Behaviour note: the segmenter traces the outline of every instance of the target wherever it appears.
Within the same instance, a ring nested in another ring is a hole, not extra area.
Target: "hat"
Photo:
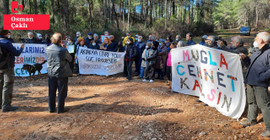
[[[9,34],[7,33],[11,33],[7,30],[2,29],[4,28],[0,28],[1,32],[0,30],[0,35],[2,35],[3,36]]]
[[[159,45],[159,42],[155,41],[154,40],[153,44],[155,47],[156,49]]]
[[[90,33],[89,31],[88,35],[92,35],[91,31]]]
[[[206,39],[208,36],[207,35],[203,35],[202,38]]]

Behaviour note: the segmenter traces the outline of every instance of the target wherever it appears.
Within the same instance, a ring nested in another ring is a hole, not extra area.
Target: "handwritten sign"
[[[214,107],[220,112],[225,115],[236,119],[240,118],[244,110],[246,101],[246,97],[243,78],[240,57],[236,54],[199,45],[194,45],[194,46],[172,49],[172,88],[173,91],[194,96],[198,96],[200,100],[212,107]]]
[[[85,48],[79,48],[78,54],[79,68],[79,73],[82,74],[87,74],[106,75],[112,75],[123,72],[124,66],[124,59],[125,53],[112,52],[106,51],[97,50]]]

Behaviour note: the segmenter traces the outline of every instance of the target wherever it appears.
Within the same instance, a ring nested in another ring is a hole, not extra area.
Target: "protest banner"
[[[123,72],[124,66],[124,59],[125,53],[111,52],[107,51],[97,50],[85,48],[80,47],[78,53],[79,73],[82,74],[87,74],[106,75],[112,75]]]
[[[26,71],[28,70],[23,70],[22,68],[24,64],[28,64],[32,65],[34,64],[41,63],[47,59],[45,52],[45,48],[48,46],[44,44],[25,44],[25,47],[21,55],[15,58],[15,69],[14,67],[15,76],[24,77],[28,77],[29,75],[30,74]],[[43,67],[41,71],[42,75],[43,74],[47,73],[47,63],[46,63],[42,65]],[[14,43],[13,46],[15,46],[18,50],[22,44],[16,43]],[[34,74],[36,75],[39,73],[37,72]]]
[[[236,119],[240,118],[244,110],[246,102],[246,97],[244,84],[241,63],[240,58],[238,54],[231,53],[216,49],[210,48],[200,45],[194,45],[194,46],[172,49],[171,53],[172,57],[172,90],[181,93],[196,96],[198,96],[200,100],[212,107],[214,107],[220,112],[224,115]]]
[[[75,45],[68,45],[67,48],[68,52],[71,53],[75,53]]]

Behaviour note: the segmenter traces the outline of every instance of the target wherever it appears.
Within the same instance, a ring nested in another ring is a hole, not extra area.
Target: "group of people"
[[[105,31],[103,35],[107,36],[101,41],[96,33],[88,33],[87,38],[82,38],[80,31],[76,33],[76,38],[72,39],[67,36],[64,40],[60,33],[54,33],[50,39],[48,34],[43,41],[39,42],[33,37],[33,33],[29,32],[28,34],[28,38],[23,40],[26,43],[42,43],[50,45],[46,49],[48,71],[49,95],[49,112],[56,112],[61,113],[65,112],[65,99],[67,95],[68,81],[68,77],[72,76],[72,69],[69,64],[74,64],[74,56],[77,54],[70,54],[66,48],[67,45],[74,45],[76,50],[80,47],[84,47],[108,51],[119,52],[125,52],[125,57],[124,61],[125,66],[124,73],[128,80],[132,80],[133,74],[132,75],[133,62],[135,62],[135,75],[141,77],[143,82],[149,81],[153,83],[155,78],[163,79],[165,74],[170,82],[172,77],[171,70],[171,50],[181,47],[186,47],[197,44],[193,40],[193,35],[190,33],[186,34],[185,39],[187,41],[182,40],[181,35],[177,35],[174,41],[170,35],[165,39],[158,39],[153,35],[149,35],[149,39],[144,41],[142,36],[137,35],[134,37],[128,32],[119,42],[114,40],[114,36]],[[267,32],[262,32],[257,34],[252,47],[248,48],[244,47],[244,43],[240,36],[233,37],[231,41],[231,46],[229,47],[226,41],[219,37],[203,35],[199,44],[215,49],[218,49],[234,53],[239,54],[241,61],[247,89],[248,111],[248,120],[240,123],[245,127],[257,124],[257,108],[261,108],[266,129],[260,136],[265,136],[270,137],[270,94],[268,90],[270,83],[270,34]],[[19,56],[22,52],[24,48],[23,44],[18,50],[13,46],[9,31],[1,29],[0,34],[0,98],[2,112],[7,112],[16,110],[16,107],[11,106],[11,102],[14,79],[14,64],[15,56]],[[55,102],[57,89],[59,90],[58,99],[58,105],[57,110]]]

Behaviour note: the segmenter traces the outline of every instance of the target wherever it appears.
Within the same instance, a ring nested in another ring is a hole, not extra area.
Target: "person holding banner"
[[[171,50],[168,54],[167,63],[166,71],[166,75],[168,80],[168,84],[171,86],[172,76],[172,68],[171,70],[172,65],[171,56]],[[173,42],[174,43],[172,43],[170,48],[172,49],[176,48],[176,46],[177,44]]]
[[[98,46],[99,45],[103,43],[99,40],[99,38],[98,34],[94,33],[94,40]]]
[[[113,52],[117,52],[118,48],[118,41],[115,41],[115,39],[114,35],[110,35],[110,39],[112,43],[111,46],[111,51]]]
[[[111,51],[113,50],[111,44],[111,40],[107,37],[105,37],[103,42],[101,46],[100,45],[100,50]]]
[[[236,36],[231,39],[232,40],[231,45],[232,43],[231,50],[232,48],[232,52],[239,54],[241,57],[242,71],[243,69],[243,75],[246,75],[247,70],[250,64],[250,58],[248,57],[242,57],[243,56],[248,56],[248,50],[245,46],[244,48],[244,43],[240,36]]]
[[[94,41],[96,40],[92,40],[89,47],[90,49],[94,49],[99,50],[100,48],[100,46]]]
[[[49,96],[49,112],[53,114],[56,110],[56,105],[55,101],[56,97],[56,92],[58,88],[58,102],[57,113],[63,113],[66,111],[65,108],[65,100],[67,96],[68,86],[68,77],[72,77],[72,72],[70,68],[69,64],[72,60],[72,58],[69,53],[67,49],[62,47],[61,45],[62,41],[62,37],[60,33],[54,33],[51,39],[52,43],[53,44],[46,48],[45,52],[47,56],[47,62],[48,76]]]
[[[93,40],[92,34],[93,33],[89,32],[87,37],[85,39],[86,46],[89,48],[92,40]]]
[[[128,81],[129,80],[132,80],[132,68],[133,60],[134,62],[136,55],[137,57],[137,49],[134,44],[133,39],[134,38],[128,38],[126,41],[126,45],[125,49],[126,47],[125,62],[125,67],[124,72],[127,76]]]
[[[19,108],[11,106],[12,99],[12,95],[14,82],[14,74],[15,60],[15,56],[19,56],[23,51],[24,47],[22,44],[19,50],[16,49],[8,39],[9,30],[3,30],[1,27],[0,36],[0,106],[1,104],[0,108],[2,108],[2,112],[16,111],[15,110]]]
[[[203,35],[201,39],[201,42],[198,44],[205,46],[206,46],[206,40],[208,36],[207,35]]]
[[[216,49],[217,47],[216,40],[215,42],[215,37],[213,36],[208,36],[206,39],[206,45],[207,47]]]
[[[248,110],[248,120],[241,123],[244,127],[255,125],[257,122],[257,108],[259,107],[261,110],[263,115],[263,119],[265,124],[266,130],[260,135],[263,137],[270,137],[270,95],[268,92],[268,88],[270,81],[270,44],[269,46],[270,40],[270,33],[266,32],[260,32],[256,37],[254,43],[254,47],[259,49],[254,53],[252,54],[251,59],[251,63],[247,71],[247,73],[245,79],[245,84],[247,84],[247,88]],[[248,57],[246,56],[241,56],[244,57]]]

